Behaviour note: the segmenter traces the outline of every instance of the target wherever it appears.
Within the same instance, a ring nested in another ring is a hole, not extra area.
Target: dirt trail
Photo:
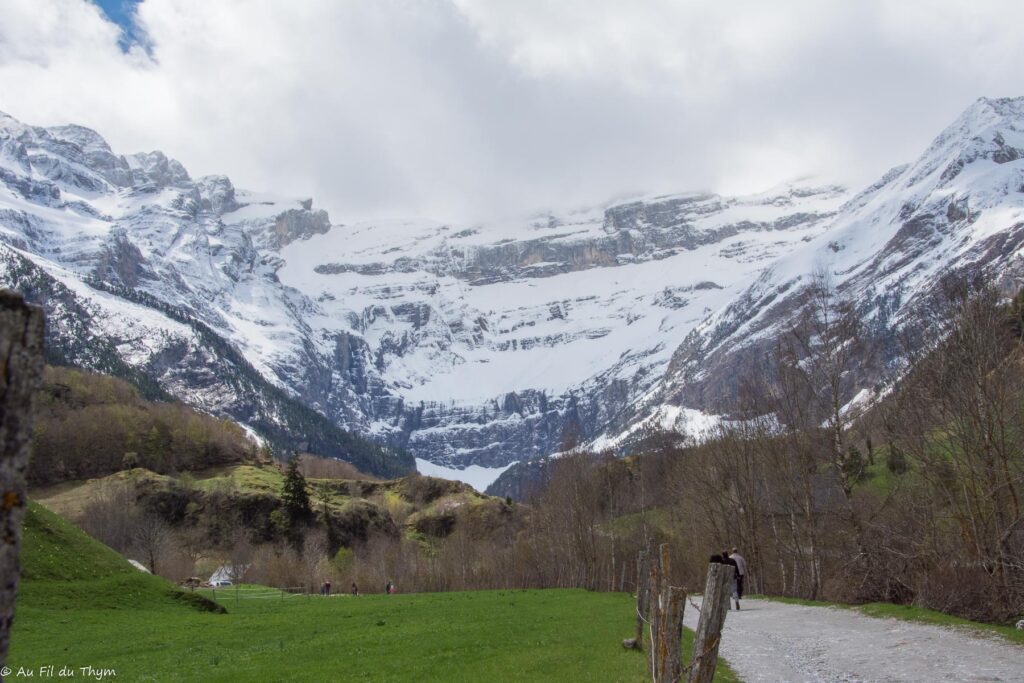
[[[853,610],[793,605],[761,600],[744,600],[741,611],[729,611],[720,652],[746,683],[892,681],[1024,681],[1024,648],[993,636],[977,635],[966,630],[888,619],[873,618]],[[691,605],[686,605],[685,623],[695,629],[699,614]]]

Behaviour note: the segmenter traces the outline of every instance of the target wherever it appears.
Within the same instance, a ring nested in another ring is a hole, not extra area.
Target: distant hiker
[[[324,595],[326,596],[330,596],[331,594],[331,589],[332,585],[330,580],[326,580],[324,584]]]
[[[386,584],[385,591],[386,594],[391,594],[392,590],[392,584],[389,580]]]
[[[353,596],[357,596],[359,595],[359,591],[356,583],[354,581],[351,585],[351,595]]]
[[[397,588],[393,583],[390,585],[389,592],[390,594],[394,594],[397,593]]]
[[[742,599],[744,590],[744,580],[747,573],[747,564],[744,557],[739,553],[738,548],[733,547],[730,557],[737,563],[737,600]]]
[[[740,572],[738,562],[731,557],[728,551],[721,552],[722,564],[729,565],[734,568],[731,590],[732,597],[735,601],[736,605],[735,609],[739,610],[740,606],[737,588]]]

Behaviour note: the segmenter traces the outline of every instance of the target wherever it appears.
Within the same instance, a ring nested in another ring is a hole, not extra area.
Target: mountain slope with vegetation
[[[118,378],[63,367],[47,366],[36,398],[33,452],[28,477],[31,486],[45,486],[65,481],[105,476],[127,468],[142,467],[165,474],[269,459],[269,455],[252,441],[237,424],[200,413],[180,403],[146,400],[134,386]]]
[[[220,607],[193,593],[186,593],[165,579],[136,569],[123,557],[105,545],[90,537],[56,514],[35,502],[29,502],[24,523],[21,556],[22,571],[17,600],[17,623],[24,623],[26,631],[35,628],[40,612],[57,611],[143,609],[177,612],[201,611],[222,612]]]
[[[46,358],[52,365],[76,368],[117,377],[133,385],[145,400],[168,401],[177,396],[185,404],[243,424],[256,431],[275,452],[298,449],[350,462],[366,472],[392,477],[416,470],[412,456],[399,449],[389,448],[338,427],[325,416],[266,379],[231,344],[185,310],[138,291],[88,277],[86,283],[57,277],[16,251],[0,248],[0,278],[5,286],[20,292],[46,311]],[[150,353],[154,344],[162,346],[161,352],[142,365],[132,360]]]

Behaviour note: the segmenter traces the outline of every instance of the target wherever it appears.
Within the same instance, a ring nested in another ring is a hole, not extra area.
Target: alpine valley
[[[987,268],[1009,292],[1024,283],[1024,107],[1024,99],[979,99],[933,141],[918,160],[892,170],[862,192],[805,179],[753,196],[728,197],[703,192],[649,197],[465,226],[419,219],[337,223],[311,201],[237,189],[226,176],[191,177],[182,165],[159,152],[119,155],[96,132],[79,126],[33,127],[0,113],[0,285],[18,289],[47,309],[49,360],[124,376],[153,397],[173,397],[209,413],[229,417],[272,444],[348,460],[365,471],[387,476],[413,470],[464,478],[482,489],[513,463],[541,458],[577,443],[627,452],[632,436],[652,428],[696,434],[727,411],[741,373],[756,364],[799,313],[802,289],[815,273],[826,272],[840,294],[857,301],[863,320],[882,337],[902,328],[947,272]],[[879,377],[866,372],[851,383],[849,400],[866,400],[882,389]]]

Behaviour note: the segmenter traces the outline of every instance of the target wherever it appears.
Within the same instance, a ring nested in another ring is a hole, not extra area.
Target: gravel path
[[[978,635],[961,629],[870,617],[853,610],[793,605],[761,600],[743,600],[741,611],[730,611],[725,624],[721,653],[744,682],[748,683],[890,681],[1024,681],[1024,648],[993,636]],[[685,624],[694,629],[699,615],[692,605],[686,605]]]

